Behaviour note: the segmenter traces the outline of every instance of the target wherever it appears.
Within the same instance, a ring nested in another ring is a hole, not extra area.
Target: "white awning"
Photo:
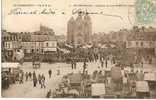
[[[91,45],[86,45],[81,48],[91,48],[93,46]]]
[[[70,53],[70,51],[65,49],[59,48],[58,49],[64,53]]]
[[[2,63],[2,68],[16,68],[20,67],[20,64],[18,63]]]
[[[65,46],[70,47],[68,48],[73,48],[71,45],[65,44]]]
[[[101,44],[101,48],[108,48],[106,45],[106,44],[102,45]]]
[[[57,48],[44,48],[44,51],[57,51]]]

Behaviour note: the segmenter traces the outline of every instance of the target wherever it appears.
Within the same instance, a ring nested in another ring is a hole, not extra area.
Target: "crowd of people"
[[[144,71],[143,66],[143,62],[140,63],[139,66],[136,66],[133,62],[133,64],[126,65],[122,65],[119,60],[119,63],[117,58],[110,56],[107,57],[98,59],[100,62],[100,64],[98,68],[90,75],[88,73],[88,67],[89,67],[87,63],[90,63],[86,61],[84,61],[82,68],[83,68],[82,73],[84,77],[89,78],[86,80],[89,80],[92,82],[103,83],[105,84],[107,93],[110,94],[116,95],[116,94],[114,93],[119,92],[119,94],[117,94],[117,96],[121,97],[128,96],[128,97],[132,96],[136,97],[136,86],[137,82],[141,81],[145,81],[145,74],[150,73],[152,72],[148,72]],[[115,77],[117,77],[119,78],[115,80],[111,74],[112,74],[112,71],[111,71],[112,66],[120,69],[121,73],[113,73]],[[76,62],[73,61],[71,65],[71,69],[77,69]],[[111,66],[108,65],[109,61],[111,64]],[[87,90],[87,87],[84,87],[84,92],[86,88]],[[87,81],[88,82],[83,84],[87,84],[89,82]],[[86,92],[84,93],[88,93],[90,92]],[[110,70],[108,70],[109,68]],[[114,65],[116,66],[113,66]]]
[[[129,95],[133,95],[136,91],[136,82],[139,81],[144,81],[144,77],[146,73],[146,72],[143,71],[143,62],[141,62],[140,69],[142,70],[135,70],[134,64],[129,65],[129,70],[126,70],[127,65],[121,65],[120,63],[122,59],[118,59],[117,57],[112,55],[106,56],[99,55],[97,54],[93,54],[89,59],[87,56],[83,62],[83,66],[80,66],[83,68],[81,72],[83,74],[83,78],[91,81],[92,82],[103,83],[106,85],[106,89],[107,93],[110,94],[115,92],[113,91],[119,91],[123,94],[129,96]],[[48,78],[43,74],[35,72],[36,71],[30,72],[25,72],[21,71],[18,76],[19,77],[18,82],[19,80],[19,84],[23,84],[23,83],[28,81],[32,81],[34,87],[46,88],[46,82]],[[111,64],[111,68],[114,64],[117,68],[118,66],[121,70],[121,75],[119,79],[115,81],[111,75],[111,70],[108,71],[107,68],[109,69],[109,61]],[[94,72],[90,75],[88,73],[88,67],[89,67],[87,63],[94,62],[98,62],[96,61],[100,61],[100,64]],[[77,61],[75,61],[74,58],[71,62],[71,69],[74,70],[78,68]],[[52,70],[48,70],[48,75],[49,79],[52,78]],[[56,71],[58,76],[59,75],[61,74],[60,70],[60,66]],[[47,95],[48,98],[51,93],[51,89],[50,89]],[[88,84],[86,83],[84,82],[88,82],[89,81],[83,81],[84,83],[81,83],[84,84]],[[84,85],[84,91],[87,89]],[[107,92],[109,91],[111,91],[111,92]],[[88,93],[86,92],[84,92],[84,93]],[[85,94],[88,95],[90,94]]]

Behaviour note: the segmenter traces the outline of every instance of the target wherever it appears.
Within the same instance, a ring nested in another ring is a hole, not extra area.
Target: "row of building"
[[[146,28],[143,28],[139,29],[136,30],[134,28],[134,31],[130,34],[128,35],[126,43],[126,47],[129,48],[156,48],[156,29],[155,28],[151,28],[145,29]]]
[[[2,31],[2,47],[3,57],[4,55],[6,59],[7,58],[11,60],[14,59],[14,55],[16,51],[16,50],[21,49],[24,51],[25,55],[31,55],[35,53],[42,54],[50,53],[52,54],[57,52],[57,44],[60,42],[65,42],[65,37],[63,36],[56,36],[53,30],[45,26],[42,26],[41,24],[39,31],[33,32],[19,32],[21,33],[15,32],[8,32],[5,30]]]
[[[93,42],[99,42],[103,43],[108,42],[110,42],[108,41],[116,43],[118,42],[122,42],[126,43],[126,48],[156,48],[156,29],[151,27],[147,28],[143,27],[140,28],[136,26],[134,26],[133,29],[128,30],[126,29],[122,29],[116,32],[111,32],[108,34],[103,33],[93,34],[92,38]]]

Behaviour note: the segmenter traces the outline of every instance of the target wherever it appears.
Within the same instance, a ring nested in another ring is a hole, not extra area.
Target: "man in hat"
[[[48,72],[49,76],[50,79],[52,74],[51,68]]]

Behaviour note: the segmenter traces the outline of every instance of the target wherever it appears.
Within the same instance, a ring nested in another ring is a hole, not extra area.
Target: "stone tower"
[[[76,34],[75,43],[80,44],[84,43],[83,35],[84,33],[83,34],[84,26],[83,22],[84,24],[83,20],[83,16],[81,12],[79,12],[77,17],[76,20],[76,29],[75,30]]]
[[[84,41],[85,43],[89,43],[91,41],[92,29],[92,24],[90,16],[87,14],[85,14],[84,19],[84,31],[83,29],[84,33],[83,31],[84,35]]]
[[[74,19],[75,18],[71,17],[67,24],[67,43],[73,43],[75,39],[75,24],[76,24]]]
[[[90,16],[87,14],[84,15],[80,12],[79,12],[77,17],[75,21],[73,17],[72,16],[68,22],[67,27],[67,42],[70,43],[82,44],[86,43],[90,43],[91,39],[92,29],[92,24]]]

